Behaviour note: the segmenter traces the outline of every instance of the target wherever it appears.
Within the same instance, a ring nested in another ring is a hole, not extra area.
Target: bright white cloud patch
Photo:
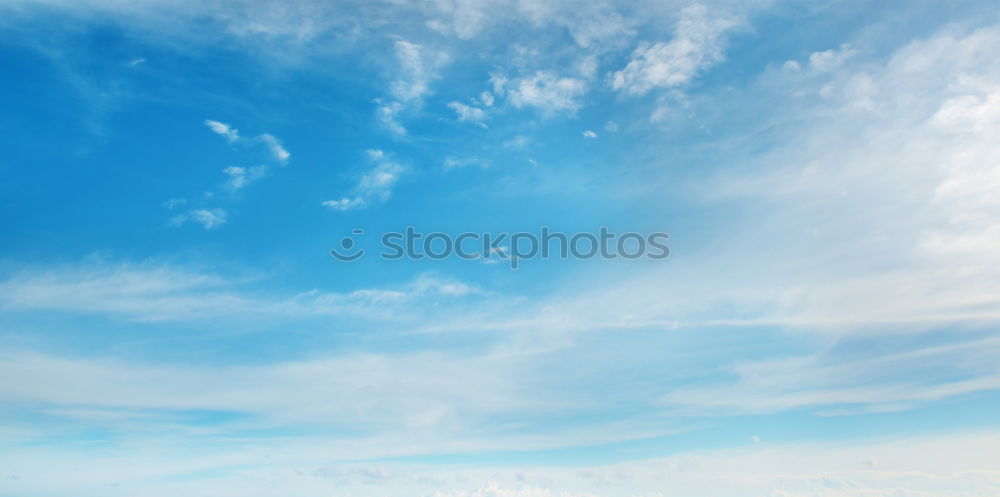
[[[376,115],[386,128],[398,136],[406,134],[401,115],[406,111],[421,104],[422,99],[431,92],[430,83],[438,77],[438,70],[450,60],[447,54],[430,49],[420,44],[401,39],[396,41],[393,46],[398,67],[396,79],[391,82],[389,87],[391,99],[377,99]]]
[[[448,107],[455,111],[457,120],[464,122],[470,122],[478,125],[481,127],[486,127],[483,121],[486,119],[486,112],[480,108],[467,105],[456,101],[448,103]]]
[[[809,57],[809,68],[819,71],[826,71],[835,69],[841,66],[847,60],[856,54],[850,46],[845,44],[838,49],[831,49],[819,52],[812,53]]]
[[[945,101],[932,118],[933,123],[943,128],[961,132],[983,132],[996,127],[1000,124],[1000,89],[990,89],[978,94],[971,94],[955,97]]]
[[[434,52],[421,45],[404,40],[397,40],[394,45],[395,53],[399,66],[399,78],[392,82],[390,88],[392,96],[403,102],[415,100],[425,96],[430,90],[430,82],[438,77],[436,72],[448,59],[444,54]]]
[[[612,74],[612,89],[635,95],[642,95],[655,88],[670,88],[685,85],[701,71],[723,60],[726,32],[740,24],[738,20],[728,17],[716,17],[705,5],[695,4],[684,9],[681,13],[674,32],[674,37],[670,42],[642,43],[634,52],[631,61],[621,70]]]
[[[560,113],[574,113],[580,106],[579,98],[585,93],[586,85],[583,80],[569,77],[560,77],[550,71],[538,71],[531,75],[510,79],[496,74],[492,79],[495,93],[505,95],[510,103],[517,108],[534,107],[549,115]]]
[[[283,145],[280,139],[268,133],[257,135],[255,139],[261,143],[267,148],[273,159],[284,165],[289,159],[291,154]],[[211,131],[226,138],[227,142],[231,144],[248,141],[241,136],[236,128],[228,124],[212,120],[206,120],[205,123]]]
[[[341,211],[346,211],[360,208],[365,206],[365,200],[360,197],[352,197],[354,198],[342,197],[344,198],[324,201],[320,204],[331,209]]]
[[[263,141],[266,144],[274,159],[278,161],[282,164],[286,163],[290,157],[291,154],[286,150],[279,139],[270,134],[265,133],[259,136],[259,139]]]
[[[208,126],[211,131],[225,138],[230,144],[234,143],[240,139],[240,136],[237,130],[229,125],[218,121],[210,120],[206,120],[204,125]]]

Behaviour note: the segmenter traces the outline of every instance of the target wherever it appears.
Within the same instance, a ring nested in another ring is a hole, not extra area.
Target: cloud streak
[[[633,95],[643,95],[655,88],[672,88],[687,84],[702,71],[723,60],[724,36],[729,30],[740,25],[740,21],[729,17],[720,17],[702,4],[694,4],[682,10],[676,25],[673,39],[669,42],[643,43],[634,51],[631,61],[621,70],[614,72],[612,76],[612,88]]]
[[[400,176],[405,172],[405,168],[398,163],[387,158],[382,150],[374,149],[366,151],[371,167],[360,176],[356,185],[349,191],[347,196],[322,202],[322,205],[331,209],[341,211],[346,211],[358,209],[385,202],[391,197],[392,191]]]

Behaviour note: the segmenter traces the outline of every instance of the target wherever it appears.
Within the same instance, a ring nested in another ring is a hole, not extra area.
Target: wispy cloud
[[[172,226],[181,226],[190,221],[202,225],[205,229],[210,230],[220,227],[228,221],[228,215],[225,209],[218,208],[211,209],[194,209],[173,217],[169,220]]]
[[[838,68],[846,61],[855,55],[855,51],[847,43],[836,49],[830,49],[813,53],[808,57],[809,68],[819,71],[827,71]]]
[[[98,264],[80,268],[62,267],[20,272],[0,282],[0,308],[10,311],[44,310],[119,315],[142,321],[219,318],[246,315],[286,317],[346,313],[355,313],[385,318],[407,306],[428,299],[467,297],[482,293],[477,287],[460,281],[430,274],[419,274],[410,281],[385,288],[364,288],[344,293],[315,290],[290,294],[273,294],[266,296],[242,290],[242,286],[255,278],[248,276],[230,277],[167,265],[143,264],[127,264],[111,265]]]
[[[444,159],[443,163],[443,167],[446,171],[454,169],[463,168],[473,166],[484,167],[488,167],[489,163],[478,157],[470,156],[472,157],[461,157],[449,156]]]
[[[237,142],[240,138],[239,131],[228,124],[213,120],[207,120],[203,123],[213,132],[223,137],[231,144]]]
[[[482,109],[477,107],[467,105],[456,101],[448,103],[448,107],[455,111],[456,117],[460,122],[471,122],[485,129],[486,125],[483,121],[487,118],[486,112]]]
[[[829,413],[882,412],[907,409],[948,398],[981,391],[1000,390],[1000,375],[993,368],[991,358],[1000,352],[1000,338],[989,337],[966,340],[948,345],[916,349],[849,357],[841,356],[836,350],[808,356],[742,363],[728,367],[726,373],[733,379],[705,385],[682,387],[664,397],[664,402],[685,412],[706,414],[775,412],[799,409],[821,409]],[[875,376],[881,377],[878,381],[871,380]]]
[[[291,155],[278,138],[268,133],[264,133],[252,138],[246,138],[240,135],[237,129],[229,124],[210,119],[203,122],[213,132],[225,138],[230,145],[238,145],[245,146],[257,143],[263,144],[267,148],[271,160],[275,161],[281,166],[286,165]],[[190,221],[200,224],[206,229],[215,229],[225,224],[229,218],[228,210],[217,207],[206,207],[202,208],[191,209],[184,213],[173,216],[170,220],[171,226],[181,226]],[[221,170],[225,178],[223,188],[230,192],[237,192],[254,182],[268,176],[270,169],[266,164],[251,167],[229,166]],[[163,204],[166,208],[172,210],[181,204],[172,199]],[[213,193],[209,192],[206,196],[211,197]]]
[[[241,136],[236,128],[226,123],[213,120],[206,120],[205,124],[213,132],[225,138],[229,144],[234,144],[238,143],[251,144],[255,141],[263,144],[267,149],[272,159],[282,165],[286,164],[291,156],[290,152],[285,148],[280,139],[269,133],[262,133],[251,139],[248,139]]]
[[[353,197],[343,197],[340,199],[325,200],[320,204],[331,209],[341,211],[345,211],[357,209],[365,207],[366,205],[365,199],[359,196]]]
[[[226,182],[226,188],[231,191],[238,191],[251,183],[260,179],[267,175],[268,169],[266,166],[258,166],[247,168],[235,166],[229,166],[222,171],[228,178]]]
[[[186,198],[170,198],[163,203],[163,206],[167,209],[172,210],[184,205],[188,202]]]
[[[284,147],[279,139],[268,133],[260,134],[258,138],[266,144],[274,159],[283,165],[287,162],[291,155]]]
[[[390,99],[377,99],[376,115],[385,127],[397,135],[406,135],[406,129],[402,122],[402,114],[420,105],[423,98],[431,92],[430,83],[438,77],[438,70],[451,60],[447,54],[407,40],[399,39],[393,45],[395,57],[398,64],[397,77],[389,85]]]
[[[573,113],[582,106],[578,99],[585,93],[586,83],[580,79],[568,77],[560,77],[550,71],[538,71],[531,75],[509,79],[502,75],[495,75],[491,78],[495,94],[505,96],[514,108],[534,107],[542,111],[544,115],[550,116],[560,113]]]
[[[344,211],[356,209],[387,201],[391,196],[393,188],[406,169],[398,163],[387,158],[382,150],[373,149],[366,152],[371,165],[369,169],[362,174],[357,183],[350,191],[348,195],[341,198],[324,201],[322,205],[335,210]]]
[[[681,86],[691,81],[698,73],[722,60],[726,33],[741,23],[732,17],[720,17],[702,4],[694,4],[682,10],[674,32],[674,38],[668,42],[642,43],[635,49],[631,61],[621,70],[614,72],[612,76],[613,89],[636,95],[642,95],[655,88],[671,88]]]

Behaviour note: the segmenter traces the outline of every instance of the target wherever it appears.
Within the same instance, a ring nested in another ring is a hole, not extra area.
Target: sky
[[[993,1],[790,1],[336,0],[0,0],[0,497],[227,497],[988,497],[1000,494],[1000,186],[1000,16]],[[668,233],[668,258],[526,258],[512,269],[509,242],[484,257],[386,260],[377,256],[381,234],[409,228],[424,233],[599,233]],[[349,263],[330,256],[346,239],[366,256]]]

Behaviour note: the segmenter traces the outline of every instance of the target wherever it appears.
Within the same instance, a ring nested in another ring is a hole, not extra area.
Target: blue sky
[[[421,2],[2,0],[0,4],[0,220],[0,496],[432,496],[439,497],[888,496],[992,496],[1000,493],[1000,333],[1000,150],[994,144],[1000,128],[1000,21],[991,2],[594,1],[452,0]],[[376,257],[379,234],[411,227],[425,233],[599,232],[669,232],[669,259],[524,260],[519,268],[459,258],[389,261]],[[355,263],[337,262],[328,252],[356,229],[368,255]]]

